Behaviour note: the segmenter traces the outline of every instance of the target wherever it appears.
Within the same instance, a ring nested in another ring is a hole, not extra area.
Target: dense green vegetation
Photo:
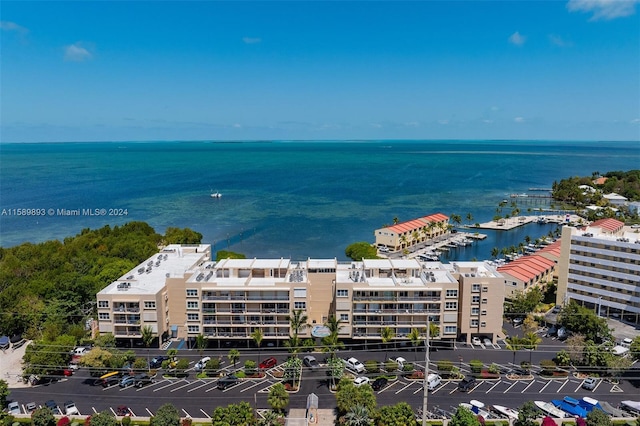
[[[96,293],[116,279],[158,251],[158,245],[176,242],[199,243],[201,235],[188,229],[169,228],[164,237],[144,222],[131,222],[121,226],[105,226],[97,230],[84,229],[77,236],[36,244],[26,243],[10,248],[0,248],[0,329],[2,333],[10,335],[22,333],[28,338],[52,341],[64,334],[75,336],[78,340],[84,336],[84,320],[91,316]]]
[[[363,259],[374,259],[378,258],[376,248],[368,242],[356,242],[349,245],[345,250],[346,256],[355,261],[359,261]]]

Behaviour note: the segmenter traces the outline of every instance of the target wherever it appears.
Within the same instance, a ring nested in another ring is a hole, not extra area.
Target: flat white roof
[[[192,271],[209,259],[209,245],[189,246],[169,245],[160,252],[152,256],[103,289],[97,294],[119,294],[123,295],[140,294],[155,294],[165,286],[167,277],[183,277],[185,272]]]
[[[307,262],[307,267],[310,269],[331,269],[336,268],[337,263],[337,259],[308,259]]]
[[[291,263],[290,259],[260,259],[255,258],[251,259],[222,259],[215,265],[215,269],[288,269]]]

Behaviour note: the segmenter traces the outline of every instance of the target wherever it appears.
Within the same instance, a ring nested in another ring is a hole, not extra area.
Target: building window
[[[99,302],[98,300],[98,308],[109,308],[109,301],[104,300],[100,300]]]
[[[457,302],[445,302],[445,310],[457,310]]]
[[[486,322],[481,322],[481,327],[486,327]]]
[[[446,297],[449,298],[457,298],[458,296],[458,290],[456,289],[447,289],[446,292]]]
[[[306,302],[302,301],[295,301],[294,304],[294,309],[306,309]]]
[[[482,310],[481,313],[481,315],[485,316],[486,314],[487,316],[487,311],[486,310]]]
[[[200,329],[199,325],[188,325],[187,328],[189,333],[198,333]]]
[[[156,302],[154,301],[145,301],[144,304],[144,309],[156,309]]]
[[[484,298],[482,300],[482,304],[486,304],[488,303],[488,299]]]
[[[480,302],[480,296],[476,295],[475,295],[473,296],[472,297],[472,303],[476,304]]]
[[[471,310],[471,314],[474,315],[478,315],[479,313],[479,308],[477,307],[472,307]]]
[[[198,302],[196,301],[187,301],[187,309],[198,309]]]
[[[337,297],[348,297],[348,290],[344,289],[338,289],[337,292]]]
[[[472,284],[472,292],[480,292],[480,284]]]
[[[478,327],[478,323],[479,323],[478,319],[471,319],[471,327]]]
[[[482,286],[482,292],[488,292],[488,287],[484,286],[483,288]]]
[[[457,332],[457,326],[445,326],[444,329],[444,334],[456,334]]]
[[[99,320],[109,321],[110,319],[110,315],[107,311],[107,313],[99,313]]]
[[[199,319],[199,314],[197,313],[187,313],[187,320],[192,321],[198,321]]]
[[[349,314],[341,313],[340,316],[340,321],[347,322],[349,321]]]
[[[294,298],[306,298],[306,288],[294,288]]]
[[[198,293],[198,290],[196,289],[186,289],[186,296],[189,297],[197,297]]]

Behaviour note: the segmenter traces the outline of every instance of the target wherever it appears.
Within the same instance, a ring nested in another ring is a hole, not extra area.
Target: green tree
[[[189,362],[187,358],[182,358],[177,362],[175,366],[176,374],[177,377],[185,377],[189,374],[186,371],[189,366]]]
[[[563,349],[559,351],[556,355],[555,359],[555,363],[560,366],[569,366],[571,359],[567,351]]]
[[[331,357],[335,357],[335,353],[338,349],[345,347],[343,343],[339,341],[339,334],[342,327],[342,321],[334,315],[330,315],[328,319],[324,324],[329,330],[329,335],[322,339],[323,347],[323,351],[328,351],[331,355]]]
[[[389,342],[393,339],[395,338],[395,331],[390,327],[385,327],[380,329],[380,334],[381,340],[383,344],[385,347],[385,355],[384,359],[387,360],[388,349],[387,344]]]
[[[360,405],[355,405],[346,413],[345,418],[345,426],[373,426],[373,420],[370,416],[370,412],[368,408],[364,406]]]
[[[378,258],[377,253],[377,249],[371,244],[367,242],[357,242],[349,245],[345,250],[345,255],[349,258],[355,261],[359,261],[363,259],[374,259]]]
[[[612,422],[610,417],[600,409],[593,409],[587,414],[586,421],[587,426],[611,426]]]
[[[294,387],[297,386],[297,382],[299,379],[301,374],[302,362],[299,358],[295,356],[291,356],[285,362],[283,366],[284,370],[284,375],[283,377],[287,379],[292,381]]]
[[[31,418],[33,426],[56,426],[56,421],[51,410],[47,407],[43,407],[37,409],[32,413]]]
[[[338,388],[335,395],[337,407],[341,414],[346,414],[353,406],[360,405],[364,406],[371,412],[376,409],[377,404],[376,399],[371,386],[362,386],[356,387],[351,380],[343,377],[338,384]]]
[[[405,402],[400,402],[391,406],[384,406],[380,408],[376,417],[377,423],[378,425],[391,426],[416,426],[417,423],[415,414],[409,404]]]
[[[537,408],[533,402],[528,401],[521,406],[518,411],[518,418],[514,421],[514,426],[536,426],[539,424],[535,421],[541,413]]]
[[[517,336],[510,336],[505,339],[506,345],[506,349],[512,351],[513,353],[513,364],[515,364],[516,351],[521,350],[523,346],[522,339]]]
[[[147,349],[147,365],[151,364],[150,363],[149,361],[150,355],[150,349],[149,349],[154,339],[154,333],[153,328],[149,325],[145,325],[141,330],[142,340],[144,345]]]
[[[480,422],[475,414],[465,407],[459,406],[451,419],[448,424],[450,426],[480,426]]]
[[[257,374],[257,364],[255,360],[247,359],[244,364],[244,369],[245,373],[247,376],[251,376]]]
[[[255,328],[251,334],[251,337],[254,341],[258,349],[258,363],[260,363],[260,360],[261,346],[264,336],[261,328],[257,327],[258,328]]]
[[[228,354],[227,357],[233,364],[234,369],[235,369],[237,361],[239,360],[240,356],[240,352],[236,349],[231,349]]]
[[[100,334],[94,341],[94,346],[102,348],[115,348],[116,344],[115,336],[111,333],[103,333],[105,334]]]
[[[4,380],[0,379],[0,407],[6,407],[7,403],[7,398],[10,394],[10,389],[9,391],[8,383]]]
[[[216,257],[216,261],[219,261],[225,259],[244,259],[247,257],[243,254],[225,250],[221,250],[217,252]]]
[[[200,356],[201,358],[203,355],[204,351],[207,346],[208,341],[207,337],[201,333],[196,336],[195,343],[197,349]]]
[[[416,328],[415,328],[413,329],[412,329],[408,336],[408,337],[412,344],[414,348],[415,352],[415,358],[417,361],[417,354],[418,346],[421,344],[422,338],[420,331]]]
[[[576,334],[580,334],[584,336],[586,340],[598,342],[611,337],[611,333],[609,329],[605,318],[598,317],[596,313],[592,310],[582,306],[571,300],[568,304],[563,307],[559,316],[559,323]]]
[[[271,387],[268,396],[267,401],[269,405],[274,411],[282,413],[289,403],[289,395],[282,383],[277,383]]]
[[[640,360],[640,336],[636,336],[633,340],[630,346],[630,356],[635,360]]]
[[[225,407],[221,406],[216,408],[215,409],[212,415],[212,426],[253,426],[256,422],[254,411],[248,402],[243,401],[237,404],[231,404]]]
[[[200,244],[202,239],[202,234],[199,233],[187,228],[181,229],[173,227],[168,227],[165,233],[164,242],[167,244]]]
[[[327,364],[328,372],[330,376],[332,384],[332,388],[336,388],[336,380],[340,380],[344,374],[344,364],[342,360],[337,357],[328,357]]]
[[[272,410],[261,413],[262,417],[258,421],[258,426],[281,426],[280,418],[282,420],[282,415]]]
[[[116,419],[113,415],[106,411],[102,411],[91,416],[90,419],[90,426],[116,426],[118,423]]]
[[[158,408],[158,409],[153,417],[151,417],[150,426],[180,426],[180,415],[176,407],[170,403],[167,403]]]

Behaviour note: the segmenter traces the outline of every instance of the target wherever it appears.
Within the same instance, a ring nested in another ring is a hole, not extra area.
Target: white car
[[[205,357],[196,363],[195,368],[197,370],[203,370],[206,366],[207,362],[210,361],[211,358],[209,357]]]
[[[362,376],[358,376],[354,381],[354,385],[358,387],[366,384],[370,384],[370,380],[368,377]]]
[[[490,339],[488,338],[484,338],[483,341],[484,345],[487,346],[492,347],[493,345]]]
[[[10,402],[7,406],[7,411],[8,413],[13,415],[17,414],[21,414],[21,410],[20,405],[18,402],[12,401],[14,402]]]
[[[480,346],[481,345],[481,341],[480,338],[476,337],[474,337],[471,339],[471,343],[474,345]]]
[[[74,402],[72,401],[66,401],[64,405],[65,413],[67,416],[72,415],[80,415],[80,414]]]
[[[365,367],[360,361],[353,357],[352,357],[345,361],[345,363],[347,368],[357,373],[362,373],[365,371]]]

